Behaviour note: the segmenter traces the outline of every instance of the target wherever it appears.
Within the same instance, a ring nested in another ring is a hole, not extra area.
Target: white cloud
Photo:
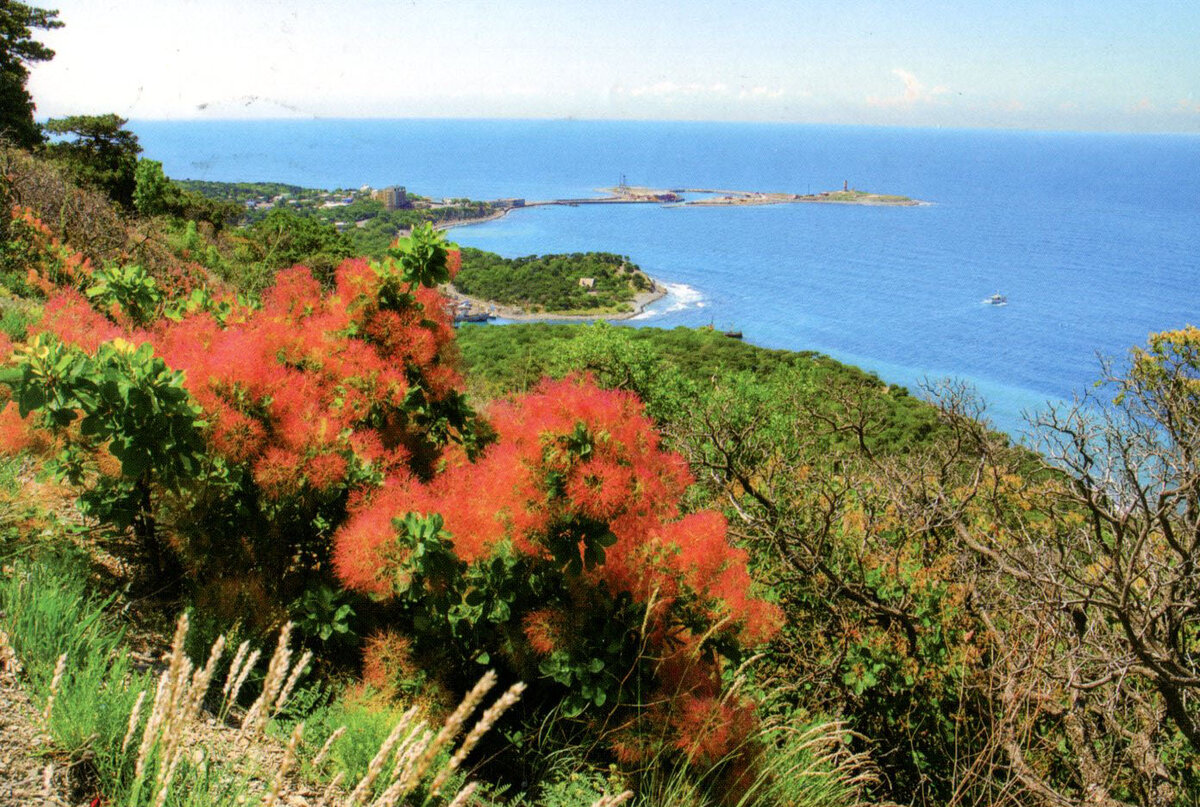
[[[896,68],[891,71],[893,75],[901,79],[904,85],[904,89],[902,93],[896,96],[881,97],[875,96],[867,96],[866,103],[870,106],[907,108],[938,103],[938,97],[950,91],[944,86],[926,87],[914,74],[901,68]]]

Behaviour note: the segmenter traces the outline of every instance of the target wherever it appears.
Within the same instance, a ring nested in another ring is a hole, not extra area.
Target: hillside
[[[253,803],[487,805],[723,805],[1192,804],[1200,793],[1200,586],[1194,573],[1200,477],[1195,469],[1200,330],[1157,333],[1108,374],[1096,398],[1043,416],[1038,455],[989,430],[972,390],[952,380],[915,395],[820,355],[759,349],[708,331],[544,325],[454,328],[441,288],[465,256],[426,225],[371,259],[293,210],[233,232],[177,213],[125,214],[36,157],[3,149],[6,200],[15,211],[4,223],[0,473],[0,674],[30,702],[11,723],[19,736],[40,737],[51,783],[70,802],[120,805]],[[37,782],[27,749],[3,745],[25,795]],[[631,283],[627,258],[596,259]]]

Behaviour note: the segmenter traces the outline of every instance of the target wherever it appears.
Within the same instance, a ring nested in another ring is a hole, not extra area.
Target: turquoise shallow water
[[[1131,136],[741,124],[550,121],[370,121],[133,122],[148,157],[162,160],[170,176],[219,180],[268,179],[322,187],[401,184],[431,196],[554,198],[587,195],[626,176],[631,184],[808,192],[842,187],[908,195],[932,204],[911,208],[804,205],[697,208],[645,206],[551,207],[516,211],[499,221],[454,230],[456,241],[508,255],[596,250],[624,253],[673,290],[669,296],[631,324],[733,327],[763,346],[822,351],[913,388],[926,378],[963,377],[980,389],[995,425],[1019,434],[1024,412],[1084,390],[1098,374],[1097,354],[1120,355],[1152,332],[1200,321],[1200,138],[1192,136]],[[1005,307],[982,302],[995,291],[1008,295]]]

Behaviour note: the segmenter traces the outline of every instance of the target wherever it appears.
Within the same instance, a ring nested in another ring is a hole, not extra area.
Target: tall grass
[[[876,780],[865,757],[847,751],[847,732],[840,723],[823,721],[806,726],[765,728],[753,741],[762,745],[760,763],[740,777],[729,778],[729,769],[722,763],[707,771],[698,772],[681,765],[651,764],[639,782],[634,803],[638,807],[698,807],[705,805],[728,807],[855,807],[866,804],[866,787]]]
[[[48,553],[36,561],[22,557],[12,561],[7,575],[0,576],[0,608],[9,640],[24,668],[35,697],[45,698],[58,658],[64,653],[77,663],[111,659],[122,643],[122,632],[106,621],[105,610],[112,602],[112,598],[103,599],[89,592],[86,577],[75,560],[65,555]]]
[[[234,705],[259,655],[245,644],[238,647],[223,682],[213,679],[226,649],[224,637],[217,638],[203,664],[193,664],[185,651],[190,620],[180,617],[171,647],[157,676],[136,670],[122,644],[122,632],[104,616],[109,601],[89,595],[81,572],[69,564],[43,564],[21,559],[13,564],[13,574],[0,579],[0,635],[25,668],[27,685],[43,709],[43,720],[56,750],[89,771],[77,784],[112,807],[191,807],[232,803],[273,807],[288,794],[290,770],[324,771],[330,782],[328,804],[397,807],[402,804],[462,806],[474,800],[475,784],[464,784],[462,765],[482,737],[518,699],[525,685],[515,683],[483,709],[496,678],[488,673],[441,726],[428,726],[413,707],[369,732],[369,746],[347,729],[329,729],[330,710],[315,722],[329,728],[325,736],[305,737],[305,722],[295,722],[281,759],[276,752],[269,771],[251,761],[264,744],[263,730],[287,704],[312,656],[292,657],[289,624],[282,631],[253,704],[242,713]],[[215,715],[241,714],[237,726],[223,726],[201,713],[208,698],[216,699]]]
[[[849,751],[850,732],[839,721],[818,720],[807,724],[775,723],[767,725],[746,742],[758,752],[758,762],[739,776],[730,777],[726,759],[706,771],[698,772],[683,766],[652,764],[640,783],[635,804],[639,807],[692,807],[698,805],[721,805],[725,807],[856,807],[867,804],[867,787],[877,781],[867,756]]]
[[[766,726],[756,739],[764,747],[763,762],[752,778],[741,783],[743,789],[734,803],[735,807],[758,807],[762,805],[795,805],[799,807],[847,807],[864,804],[866,787],[878,781],[866,755],[849,751],[850,732],[841,722],[821,720],[804,725],[785,723]]]

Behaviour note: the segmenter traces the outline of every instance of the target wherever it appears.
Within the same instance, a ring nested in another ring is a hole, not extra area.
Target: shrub
[[[392,627],[412,636],[414,657],[440,670],[450,691],[463,692],[481,663],[537,684],[528,708],[553,709],[591,723],[621,760],[638,763],[665,751],[697,766],[727,761],[756,725],[751,702],[723,694],[723,672],[777,629],[778,609],[752,594],[745,553],[729,544],[722,515],[680,509],[691,480],[683,458],[666,450],[633,393],[598,389],[588,378],[572,377],[492,407],[486,427],[465,403],[456,369],[452,323],[435,285],[453,276],[458,258],[431,228],[418,227],[381,262],[345,261],[328,291],[301,265],[281,272],[257,309],[202,293],[163,304],[158,285],[136,270],[85,272],[65,288],[48,275],[42,333],[19,353],[18,404],[68,444],[64,473],[82,492],[90,512],[116,528],[132,524],[153,557],[159,551],[208,592],[224,577],[289,603],[329,580],[331,536],[337,573],[348,586],[384,599]],[[247,617],[271,621],[279,612],[268,604]],[[415,676],[380,674],[395,689]],[[166,547],[158,541],[160,522],[171,525]],[[173,316],[153,318],[162,306]]]
[[[513,675],[540,682],[536,698],[601,725],[623,726],[609,736],[613,749],[628,761],[641,760],[669,746],[695,761],[713,763],[739,744],[754,725],[750,703],[721,697],[722,659],[737,660],[743,650],[768,639],[777,625],[776,608],[751,594],[744,553],[729,544],[723,517],[714,512],[682,514],[678,505],[691,479],[681,457],[661,450],[657,434],[633,394],[597,389],[588,379],[576,377],[552,383],[488,410],[498,440],[473,464],[462,452],[450,452],[445,470],[427,483],[411,476],[393,476],[379,493],[360,502],[335,538],[335,566],[347,585],[389,600],[420,650],[452,661],[451,669],[468,669],[471,662],[502,665]]]
[[[132,525],[161,576],[180,562],[193,581],[251,574],[270,581],[284,603],[327,577],[327,542],[354,491],[371,487],[398,469],[427,477],[446,443],[457,439],[475,452],[474,416],[459,391],[450,319],[434,286],[454,270],[456,259],[433,230],[419,230],[384,262],[346,261],[338,270],[335,288],[326,292],[303,266],[282,272],[257,309],[199,291],[182,301],[168,299],[157,282],[135,266],[92,271],[29,219],[32,255],[45,257],[36,284],[48,295],[38,337],[19,353],[19,371],[13,383],[21,414],[36,413],[32,425],[53,429],[68,442],[62,473],[80,489],[88,512],[118,529]],[[177,525],[164,547],[158,522]]]

